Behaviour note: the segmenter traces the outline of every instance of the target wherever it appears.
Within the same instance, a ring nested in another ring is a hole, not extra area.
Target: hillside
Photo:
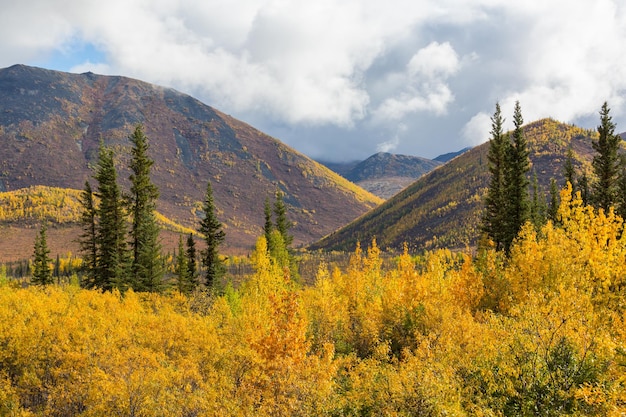
[[[480,218],[489,177],[487,163],[488,143],[484,143],[460,155],[421,178],[380,206],[346,226],[312,245],[310,249],[341,250],[353,250],[357,241],[368,242],[375,237],[380,247],[399,250],[405,241],[413,252],[441,247],[458,248],[475,245],[478,237]],[[550,179],[555,178],[562,185],[562,169],[568,148],[572,147],[576,167],[588,170],[593,153],[590,140],[597,133],[548,119],[530,123],[524,127],[529,146],[532,169],[536,172],[541,189],[547,194]]]
[[[225,249],[232,251],[247,251],[261,233],[263,218],[263,201],[279,190],[283,192],[297,245],[309,243],[345,224],[379,204],[381,200],[356,186],[323,166],[248,125],[179,92],[125,77],[96,75],[92,73],[71,74],[18,65],[0,70],[0,154],[3,160],[0,175],[0,191],[12,191],[38,185],[80,190],[92,175],[100,139],[115,150],[122,187],[128,188],[129,135],[137,123],[142,123],[150,144],[150,155],[155,161],[151,177],[160,190],[158,209],[163,215],[186,227],[196,228],[207,180],[212,182],[219,217],[227,234]]]

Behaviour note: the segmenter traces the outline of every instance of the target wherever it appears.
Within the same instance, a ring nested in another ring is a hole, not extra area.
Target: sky
[[[626,51],[626,2],[619,0],[251,0],[0,0],[0,67],[23,64],[76,73],[91,72],[108,75],[122,75],[176,89],[248,123],[314,159],[332,161],[360,160],[381,151],[431,158],[487,141],[496,102],[500,103],[507,128],[511,128],[514,103],[519,100],[525,123],[546,117],[588,128],[597,128],[601,104],[607,101],[618,132],[626,131]]]

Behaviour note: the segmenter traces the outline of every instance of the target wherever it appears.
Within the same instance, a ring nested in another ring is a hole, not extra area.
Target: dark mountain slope
[[[375,236],[380,247],[399,250],[405,241],[414,251],[425,250],[439,247],[458,248],[475,245],[479,233],[479,227],[484,198],[488,186],[487,153],[489,144],[485,143],[462,154],[424,176],[385,203],[313,245],[310,249],[341,250],[353,250],[357,240],[367,245]],[[592,155],[591,138],[596,136],[595,132],[560,123],[550,119],[545,119],[524,126],[531,154],[532,169],[536,172],[543,192],[547,194],[551,178],[556,178],[562,186],[562,170],[568,148],[573,150],[575,157],[575,167],[589,171]]]
[[[124,77],[102,76],[89,73],[77,75],[17,65],[0,71],[0,191],[9,191],[36,185],[80,189],[93,173],[90,167],[96,162],[99,140],[116,150],[120,177],[127,188],[129,148],[128,136],[138,122],[143,124],[150,143],[150,156],[154,159],[153,180],[160,189],[159,211],[185,226],[196,228],[207,180],[212,182],[218,213],[227,234],[226,246],[234,250],[248,249],[261,233],[264,200],[280,190],[284,193],[290,219],[296,223],[293,232],[296,244],[311,242],[345,224],[377,205],[380,200],[275,139],[182,93]]]

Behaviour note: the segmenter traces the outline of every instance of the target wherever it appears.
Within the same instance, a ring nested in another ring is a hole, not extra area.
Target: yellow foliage
[[[622,221],[611,212],[605,214],[585,207],[567,190],[563,192],[559,226],[548,224],[539,233],[529,226],[523,229],[507,261],[492,250],[485,250],[475,258],[441,249],[415,258],[406,249],[393,266],[385,267],[375,240],[365,252],[358,245],[345,270],[320,264],[315,282],[306,288],[295,284],[283,264],[269,255],[265,238],[260,238],[251,257],[256,272],[236,289],[228,287],[223,295],[197,294],[191,299],[180,294],[104,293],[55,284],[46,288],[19,288],[0,281],[0,415],[28,415],[261,416],[384,415],[388,416],[621,415],[626,412],[626,318],[623,288],[626,261],[621,233]]]
[[[30,186],[32,187],[9,192],[0,192],[0,220],[10,222],[18,221],[26,219],[45,220],[53,221],[59,223],[75,222],[79,221],[82,208],[79,201],[81,191],[77,190],[42,186]]]

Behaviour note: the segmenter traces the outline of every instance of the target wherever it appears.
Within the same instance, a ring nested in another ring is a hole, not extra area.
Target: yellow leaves
[[[521,410],[530,414],[533,403],[543,415],[565,412],[574,415],[620,415],[626,403],[626,330],[620,281],[626,274],[620,220],[611,213],[596,213],[565,194],[559,228],[549,224],[540,231],[525,226],[507,260],[492,250],[481,251],[476,258],[442,249],[413,258],[406,250],[392,263],[384,262],[375,240],[365,251],[358,246],[345,270],[321,264],[314,284],[303,289],[293,283],[288,272],[268,254],[265,239],[261,238],[252,257],[256,273],[238,288],[228,287],[223,295],[207,294],[187,298],[179,294],[101,293],[70,286],[20,289],[0,284],[0,415],[133,415],[156,416],[205,415],[390,415],[512,415]]]
[[[79,220],[82,208],[79,202],[80,194],[79,190],[56,188],[57,187],[35,186],[11,192],[0,192],[0,220],[7,221],[14,221],[26,218],[38,219],[48,219],[59,223],[74,222]]]

